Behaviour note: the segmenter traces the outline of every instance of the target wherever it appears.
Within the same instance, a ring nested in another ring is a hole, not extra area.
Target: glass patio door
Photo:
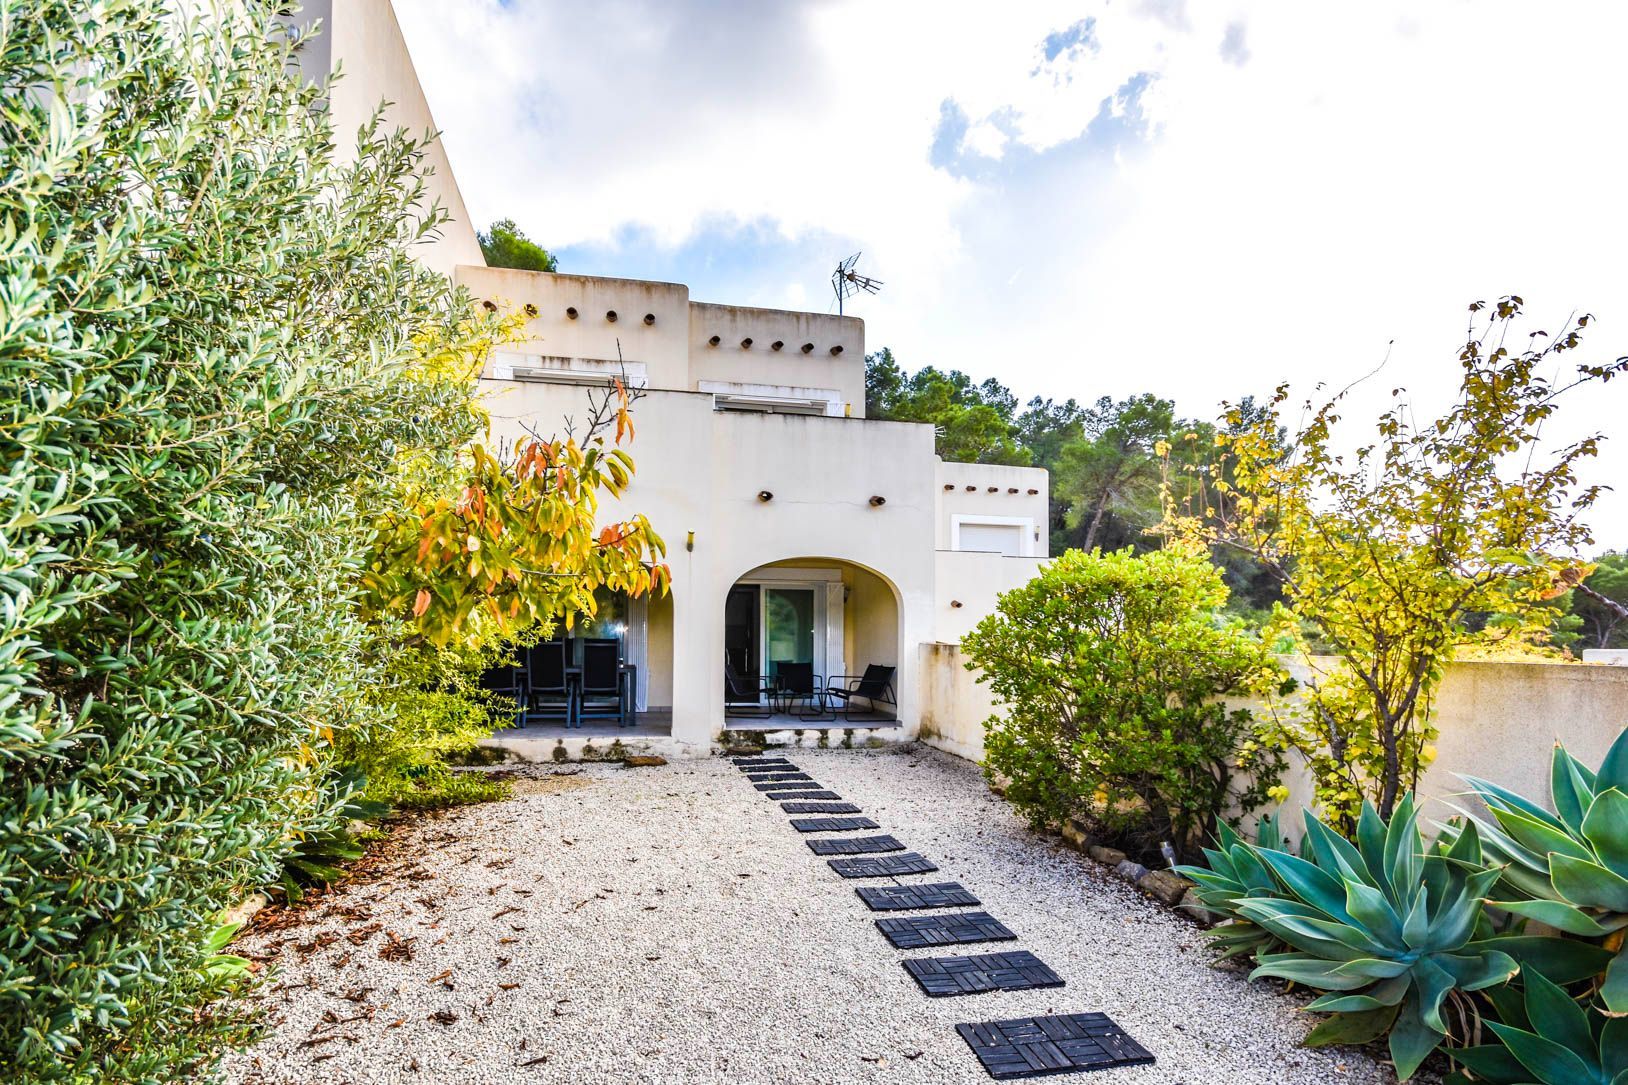
[[[812,588],[790,587],[764,587],[763,592],[763,673],[772,677],[778,664],[784,662],[816,664],[816,616],[815,593]]]

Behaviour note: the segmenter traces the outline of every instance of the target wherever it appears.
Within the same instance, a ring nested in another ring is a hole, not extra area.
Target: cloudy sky
[[[1346,418],[1370,419],[1401,384],[1421,413],[1436,413],[1452,390],[1469,301],[1518,292],[1537,326],[1554,330],[1574,312],[1597,316],[1588,354],[1599,361],[1628,353],[1628,211],[1621,46],[1628,37],[1628,4],[1123,0],[1108,3],[813,2],[649,0],[393,0],[473,217],[481,224],[506,215],[559,255],[563,271],[686,281],[695,299],[827,311],[835,260],[862,249],[861,269],[886,282],[880,295],[853,303],[872,350],[889,345],[906,366],[932,364],[999,378],[1020,394],[1088,399],[1155,391],[1190,416],[1213,417],[1219,403],[1290,381],[1298,394],[1341,387],[1384,362],[1382,374],[1360,386]],[[1628,379],[1572,402],[1553,436],[1602,430],[1613,436],[1587,480],[1619,484],[1592,516],[1601,546],[1628,546]]]

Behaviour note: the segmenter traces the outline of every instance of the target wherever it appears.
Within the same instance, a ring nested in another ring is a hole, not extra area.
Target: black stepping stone
[[[743,771],[748,771],[761,766],[785,765],[790,763],[786,758],[738,758],[731,761],[735,766]]]
[[[780,772],[761,775],[754,775],[747,778],[754,783],[795,781],[810,781],[811,777],[804,773],[798,772]]]
[[[752,787],[761,792],[783,790],[789,790],[810,789],[815,790],[821,789],[825,786],[811,780],[802,781],[773,781],[766,783],[754,783]]]
[[[1129,1037],[1104,1013],[1023,1018],[975,1024],[958,1024],[956,1028],[992,1078],[1003,1080],[1123,1066],[1154,1064],[1155,1057]]]
[[[1064,987],[1064,980],[1027,950],[1004,953],[903,960],[902,964],[929,997],[942,997],[998,991],[1016,991],[1040,988]]]
[[[976,911],[905,917],[894,917],[875,920],[876,925],[894,946],[901,949],[917,949],[935,946],[992,941],[1016,940],[1016,935],[986,912]]]
[[[780,804],[786,814],[857,814],[861,812],[861,808],[855,804],[840,802],[784,802]]]
[[[858,887],[855,891],[872,911],[890,911],[978,906],[982,902],[956,882],[942,883]]]
[[[880,828],[877,822],[867,817],[830,817],[826,818],[809,818],[791,819],[790,826],[800,832],[842,832],[864,830],[872,830]]]
[[[828,865],[844,878],[889,877],[932,872],[938,870],[937,866],[915,852],[902,854],[869,858],[848,858],[828,860]]]
[[[856,855],[900,851],[904,850],[905,846],[890,835],[840,839],[818,839],[806,841],[816,855]]]
[[[839,794],[831,791],[792,791],[790,792],[772,792],[767,795],[769,799],[777,801],[784,800],[799,800],[838,801],[842,798]]]

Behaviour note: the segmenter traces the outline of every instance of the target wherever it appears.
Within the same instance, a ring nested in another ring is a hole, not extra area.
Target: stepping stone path
[[[861,808],[853,803],[830,802],[784,802],[780,804],[786,814],[860,814]]]
[[[941,997],[997,991],[1017,991],[1030,989],[1063,987],[1065,983],[1056,973],[1027,950],[982,955],[908,959],[901,963],[929,997]]]
[[[958,1024],[956,1028],[991,1077],[1000,1080],[1154,1063],[1154,1057],[1101,1012]],[[1065,986],[1065,980],[1027,950],[977,955],[906,959],[900,962],[929,998]],[[899,949],[1017,939],[1016,934],[983,910],[876,919],[876,926]],[[861,808],[853,803],[823,801],[840,799],[783,758],[735,758],[733,762],[755,789],[780,803],[786,814],[861,814]],[[807,842],[814,854],[854,856],[827,860],[829,866],[844,878],[896,877],[934,872],[939,867],[915,852],[875,856],[879,852],[902,852],[905,846],[889,835],[841,839],[812,839]],[[871,911],[924,910],[979,906],[981,902],[957,882],[864,886],[855,890]],[[789,825],[799,833],[846,832],[881,828],[869,817],[793,817]]]
[[[1103,1013],[1024,1018],[976,1024],[960,1024],[956,1027],[992,1077],[1000,1080],[1117,1066],[1153,1064],[1155,1057],[1124,1033]]]
[[[929,873],[938,870],[937,866],[915,852],[900,855],[869,858],[849,858],[828,860],[828,865],[844,878],[894,877],[912,874]]]
[[[947,883],[917,884],[857,888],[856,892],[872,911],[912,910],[981,905],[981,901],[958,884],[951,882]]]
[[[872,819],[863,817],[850,817],[848,818],[815,818],[793,819],[790,823],[792,828],[800,832],[839,832],[878,829],[880,825]]]
[[[877,926],[897,949],[916,949],[941,945],[1016,940],[1016,934],[985,912],[942,913],[924,916],[883,918],[875,921]]]
[[[809,847],[816,855],[855,855],[899,851],[904,850],[905,846],[889,834],[880,836],[838,839],[817,839],[806,841]]]

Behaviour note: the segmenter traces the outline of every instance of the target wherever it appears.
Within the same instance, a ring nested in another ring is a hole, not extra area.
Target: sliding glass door
[[[816,617],[815,592],[812,588],[792,587],[765,587],[763,591],[764,673],[773,678],[780,663],[789,662],[815,664],[815,631]]]

